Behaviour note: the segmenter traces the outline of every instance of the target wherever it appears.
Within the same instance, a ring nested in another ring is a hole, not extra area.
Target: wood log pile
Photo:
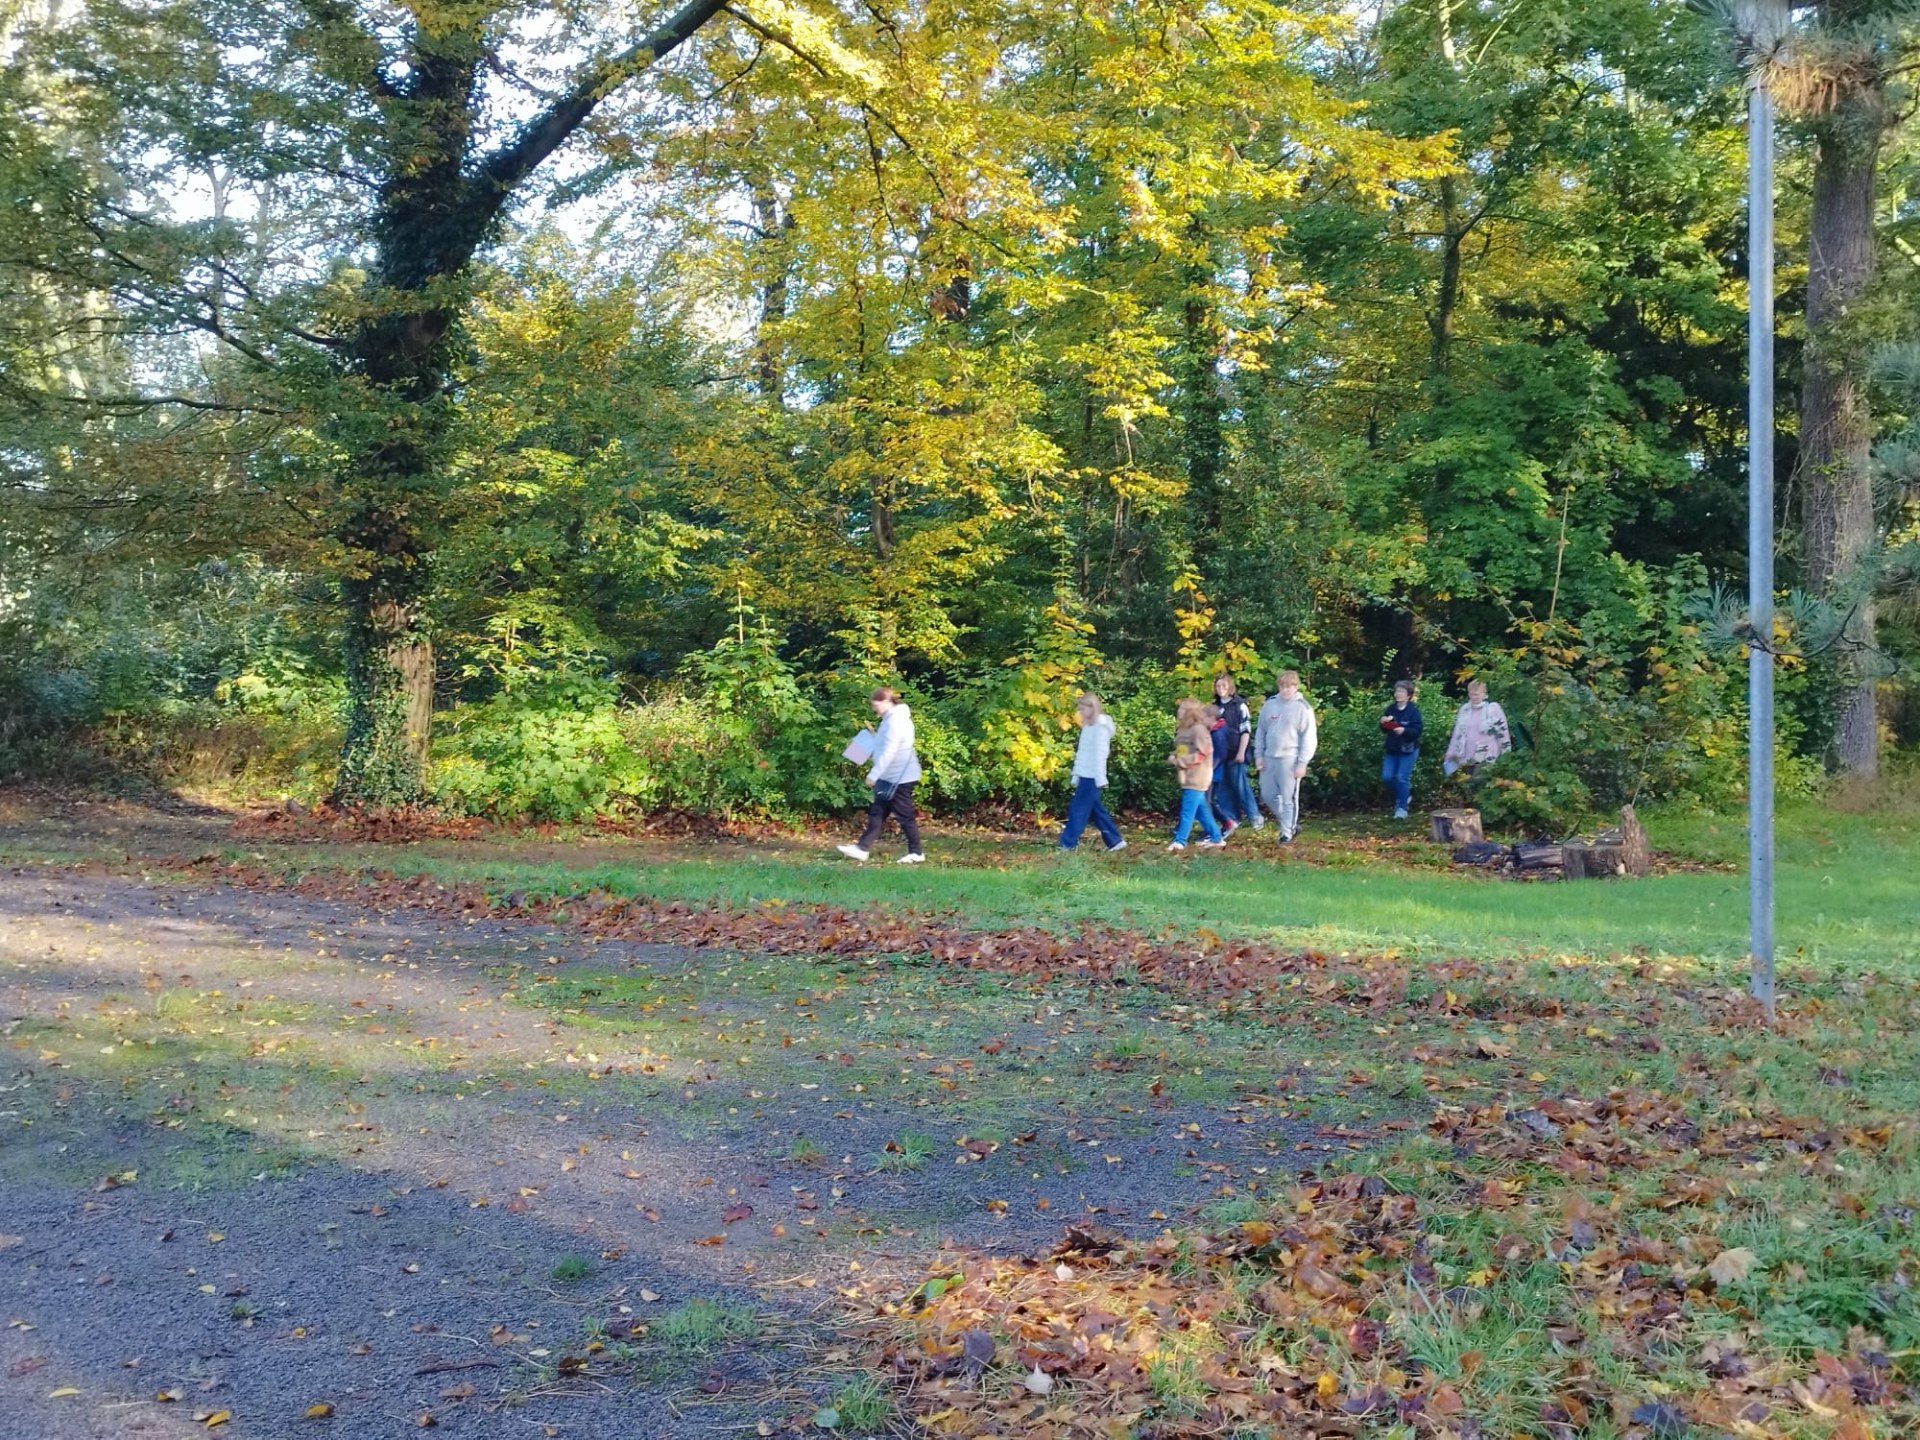
[[[1604,828],[1591,837],[1575,836],[1561,842],[1521,842],[1510,846],[1484,840],[1478,811],[1433,811],[1430,817],[1434,840],[1457,845],[1451,858],[1457,863],[1524,877],[1560,876],[1570,880],[1647,875],[1651,869],[1651,849],[1632,805],[1623,806],[1619,824]]]

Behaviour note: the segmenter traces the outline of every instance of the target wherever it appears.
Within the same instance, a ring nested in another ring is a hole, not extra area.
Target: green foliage
[[[391,16],[363,5],[110,0],[22,14],[0,61],[0,576],[0,764],[42,769],[109,724],[128,763],[166,770],[224,727],[235,752],[202,768],[311,793],[318,737],[343,738],[342,795],[550,820],[658,808],[796,816],[859,804],[865,791],[838,754],[876,678],[897,682],[915,711],[929,805],[1059,805],[1073,748],[1072,692],[1091,685],[1117,719],[1111,803],[1165,806],[1171,705],[1226,667],[1257,691],[1276,659],[1305,671],[1323,731],[1309,804],[1375,808],[1385,661],[1426,679],[1418,797],[1461,798],[1438,774],[1450,693],[1469,670],[1488,674],[1523,739],[1479,791],[1502,822],[1553,832],[1634,797],[1726,805],[1738,791],[1739,676],[1679,620],[1678,596],[1738,578],[1743,429],[1738,81],[1708,21],[1669,0],[1544,0],[1525,6],[1232,4],[816,7],[802,27],[720,11],[664,63],[596,77],[577,68],[617,39],[598,18],[551,6]],[[551,198],[594,201],[600,226],[512,225],[506,202],[537,190],[546,153],[513,167],[530,74],[545,93],[600,79]],[[1915,567],[1911,356],[1884,365],[1887,586]],[[1805,785],[1831,733],[1831,664],[1781,668],[1782,784]],[[432,637],[439,751],[422,774],[392,644]],[[1897,736],[1919,733],[1908,682],[1887,682]],[[1903,265],[1873,325],[1890,331],[1915,280]],[[1889,147],[1887,195],[1912,187],[1910,146]],[[1910,651],[1913,608],[1888,608],[1881,635]],[[211,580],[216,565],[274,590],[273,604]]]
[[[1074,708],[1078,693],[1093,686],[1101,658],[1092,643],[1094,628],[1071,612],[1072,596],[1059,593],[1042,614],[1035,640],[1027,650],[1007,660],[1000,676],[987,676],[974,695],[981,716],[980,739],[975,751],[980,781],[991,791],[1024,799],[1033,797],[1068,773],[1077,736]]]
[[[507,818],[578,820],[644,794],[652,776],[631,746],[615,706],[616,690],[609,680],[558,671],[501,693],[484,703],[457,709],[448,721],[448,741],[434,775],[435,793],[444,803],[461,810]]]

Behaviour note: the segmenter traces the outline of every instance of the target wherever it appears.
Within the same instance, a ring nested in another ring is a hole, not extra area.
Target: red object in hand
[[[1398,727],[1392,717],[1388,715],[1382,715],[1380,722],[1380,728],[1384,731],[1395,731]]]

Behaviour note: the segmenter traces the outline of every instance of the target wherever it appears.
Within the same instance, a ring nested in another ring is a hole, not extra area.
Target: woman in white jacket
[[[1057,844],[1061,850],[1073,850],[1090,818],[1096,827],[1110,853],[1126,847],[1126,842],[1101,800],[1100,792],[1108,783],[1107,764],[1115,731],[1114,720],[1104,712],[1098,696],[1089,691],[1078,698],[1075,715],[1081,728],[1072,773],[1075,787],[1068,814]]]
[[[925,860],[911,793],[922,774],[914,748],[915,730],[909,709],[890,688],[882,686],[874,690],[869,699],[879,722],[866,783],[874,792],[863,833],[856,843],[837,846],[839,853],[864,862],[890,814],[897,820],[909,848],[897,863],[914,865]]]

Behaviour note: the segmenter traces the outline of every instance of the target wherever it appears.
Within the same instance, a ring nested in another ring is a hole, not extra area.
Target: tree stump
[[[1598,878],[1629,875],[1645,876],[1651,869],[1650,845],[1632,806],[1623,806],[1620,825],[1602,830],[1591,840],[1572,840],[1564,846],[1564,872],[1567,879]]]
[[[1447,809],[1430,812],[1431,835],[1435,842],[1463,845],[1480,841],[1484,838],[1480,813],[1475,809]]]

